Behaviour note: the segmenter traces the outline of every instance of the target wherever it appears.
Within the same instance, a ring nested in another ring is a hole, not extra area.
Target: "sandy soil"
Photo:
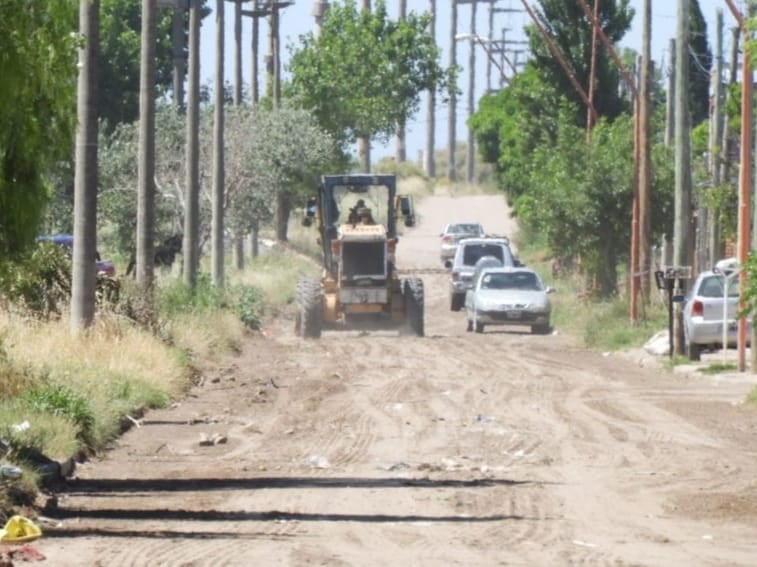
[[[398,246],[398,265],[422,273],[426,291],[426,338],[401,336],[391,333],[326,332],[320,341],[301,341],[293,336],[291,317],[274,320],[263,335],[248,339],[240,356],[230,357],[174,408],[151,412],[101,459],[81,465],[43,524],[45,535],[34,544],[51,565],[123,566],[372,565],[480,565],[744,566],[757,564],[757,412],[741,402],[757,381],[753,375],[710,376],[667,372],[657,365],[631,357],[587,352],[563,335],[536,336],[517,330],[492,329],[481,335],[465,332],[464,314],[449,312],[445,274],[438,271],[438,234],[445,221],[480,220],[491,232],[512,233],[513,226],[501,197],[483,196],[462,198],[433,197],[421,202],[419,226],[406,230]],[[200,438],[223,434],[227,442],[202,447]]]

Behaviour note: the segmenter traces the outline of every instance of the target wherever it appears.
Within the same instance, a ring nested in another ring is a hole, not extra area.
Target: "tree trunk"
[[[252,233],[250,237],[251,243],[251,254],[252,258],[257,258],[259,255],[259,228],[256,224],[253,228]]]
[[[276,195],[277,201],[275,224],[276,224],[276,240],[279,242],[286,242],[288,239],[288,223],[291,206],[290,195],[284,190],[279,190]]]
[[[237,236],[234,240],[234,246],[233,250],[234,260],[234,265],[237,270],[242,271],[244,268],[244,236]]]
[[[96,253],[97,160],[97,95],[99,36],[99,0],[79,0],[79,20],[80,32],[87,42],[79,52],[79,67],[77,101],[78,126],[76,136],[74,216],[74,235],[70,329],[75,334],[91,325],[94,320],[96,275],[95,269]]]
[[[357,140],[358,161],[360,165],[360,171],[363,173],[371,173],[370,139],[366,136],[359,136]]]

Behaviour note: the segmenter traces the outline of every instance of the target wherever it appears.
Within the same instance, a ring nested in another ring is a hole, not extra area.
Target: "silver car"
[[[444,263],[450,272],[448,283],[450,302],[450,310],[459,311],[463,306],[467,290],[473,286],[473,278],[478,261],[486,257],[492,257],[498,261],[501,266],[512,267],[521,265],[512,252],[507,238],[468,238],[460,241],[453,260]]]
[[[556,291],[551,287],[545,287],[539,276],[533,270],[522,267],[494,267],[481,270],[465,298],[465,307],[467,322],[467,330],[482,333],[487,325],[513,325],[530,327],[531,333],[544,334],[551,332],[551,303],[548,295]]]
[[[453,258],[455,254],[459,241],[464,238],[478,237],[482,237],[486,234],[481,224],[476,222],[464,222],[462,223],[450,223],[446,225],[441,233],[440,256],[442,263]]]
[[[725,320],[727,345],[735,347],[737,343],[737,319],[739,296],[739,275],[727,278],[719,271],[711,270],[700,273],[686,293],[683,305],[683,324],[685,347],[688,358],[693,361],[700,360],[702,351],[723,348],[723,325]],[[727,299],[724,295],[724,281],[728,281]],[[748,318],[747,336],[751,336],[751,323]]]

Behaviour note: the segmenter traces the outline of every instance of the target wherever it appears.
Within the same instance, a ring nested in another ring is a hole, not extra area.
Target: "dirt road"
[[[757,380],[751,374],[728,378],[673,374],[619,356],[585,352],[560,333],[544,336],[493,328],[482,335],[465,332],[464,314],[449,312],[444,273],[425,274],[427,337],[328,332],[318,341],[300,341],[292,335],[292,320],[275,320],[263,337],[250,338],[241,354],[217,369],[176,408],[148,413],[140,427],[132,428],[103,459],[80,466],[37,544],[50,565],[154,566],[343,565],[476,565],[749,566],[757,564],[757,412],[740,404]],[[492,232],[513,232],[502,198],[487,196],[461,199],[429,198],[421,204],[419,225],[401,236],[397,261],[401,268],[438,268],[438,233],[445,221],[479,220]],[[200,436],[224,435],[227,442],[201,446]]]

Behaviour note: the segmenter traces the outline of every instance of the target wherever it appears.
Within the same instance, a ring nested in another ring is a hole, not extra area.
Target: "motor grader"
[[[303,217],[303,226],[316,225],[323,259],[323,270],[321,279],[304,277],[298,279],[295,297],[297,307],[295,331],[302,338],[319,338],[323,328],[366,329],[393,329],[407,330],[419,336],[424,335],[424,293],[422,279],[415,277],[401,278],[396,267],[395,258],[398,240],[397,229],[398,221],[412,227],[415,221],[411,198],[397,194],[395,175],[346,174],[323,176],[315,196],[308,200]]]

